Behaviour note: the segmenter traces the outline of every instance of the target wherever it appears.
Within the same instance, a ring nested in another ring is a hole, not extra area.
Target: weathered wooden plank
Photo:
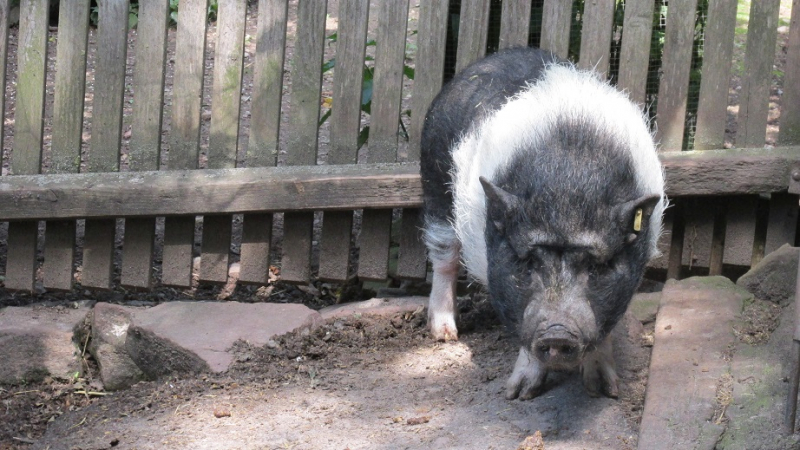
[[[137,34],[136,65],[134,69],[133,82],[135,95],[132,116],[132,134],[129,146],[128,163],[131,171],[158,170],[161,147],[162,119],[168,18],[169,10],[168,4],[159,0],[140,0]],[[155,225],[155,218],[126,219],[125,230],[124,251],[122,255],[121,282],[123,286],[137,288],[149,288],[152,284],[152,272]]]
[[[514,47],[527,46],[529,37],[532,2],[528,0],[507,0],[502,2],[501,19],[501,26],[499,40],[499,47],[501,49]]]
[[[659,88],[656,120],[658,125],[656,137],[661,143],[662,150],[669,151],[681,151],[685,122],[695,21],[697,0],[672,0],[669,4],[667,19],[662,68],[663,73],[661,77]]]
[[[283,244],[284,248],[283,255],[281,262],[281,280],[290,283],[308,283],[310,276],[310,264],[309,266],[312,238],[312,229],[314,217],[313,213],[286,213],[284,217],[284,235]],[[287,249],[286,246],[291,246],[291,249]]]
[[[124,244],[122,258],[121,276],[120,285],[128,287],[148,289],[152,284],[152,270],[155,233],[155,218],[129,218],[125,220]]]
[[[649,62],[649,51],[652,34],[652,26],[654,10],[654,2],[650,0],[626,0],[624,13],[623,30],[620,54],[620,64],[618,84],[619,88],[628,92],[631,100],[643,106],[645,101],[647,74]]]
[[[543,10],[541,40],[541,48],[549,50],[563,59],[568,57],[570,29],[573,1],[557,0],[544,0]]]
[[[681,200],[675,200],[671,209],[670,207],[671,214],[670,243],[667,270],[667,279],[680,279],[683,258],[683,254],[685,231],[685,225],[684,208]]]
[[[269,282],[270,247],[272,232],[272,214],[249,214],[244,216],[241,250],[239,282],[246,283],[265,284]]]
[[[764,249],[766,255],[776,250],[784,244],[795,245],[798,216],[798,196],[793,194],[777,193],[773,193],[770,198],[767,234]]]
[[[5,288],[11,290],[23,290],[30,291],[34,289],[36,260],[36,248],[38,229],[38,223],[34,221],[26,221],[22,222],[9,222],[8,233],[7,261],[5,277]]]
[[[319,279],[329,281],[341,281],[347,279],[350,260],[350,250],[353,215],[353,211],[326,211],[323,217],[323,226],[320,241]],[[362,230],[370,225],[364,223],[362,218]]]
[[[167,286],[184,287],[190,287],[192,275],[192,247],[194,242],[195,216],[188,217],[169,217],[165,220],[164,237],[164,245],[162,261],[162,284]]]
[[[232,225],[232,217],[228,215],[206,215],[203,220],[202,249],[199,278],[200,276],[200,281],[215,283],[226,283],[228,274],[228,258],[230,250]]]
[[[610,64],[610,50],[614,13],[616,0],[597,0],[585,2],[582,15],[583,19],[583,25],[581,31],[581,44],[578,67],[585,69],[593,69],[606,78]]]
[[[734,265],[749,266],[752,261],[755,226],[757,200],[757,196],[742,196],[729,199],[729,206],[727,216],[724,263]]]
[[[777,37],[777,24],[779,16],[780,0],[752,1],[748,26],[747,45],[744,64],[745,72],[742,78],[742,88],[740,94],[740,106],[738,116],[739,125],[735,142],[740,146],[757,147],[765,144],[769,104],[769,95],[772,77],[772,69],[775,56],[775,48]]]
[[[359,238],[359,248],[360,246],[358,273],[359,279],[374,280],[383,280],[387,278],[388,263],[392,215],[392,209],[365,209],[362,229]]]
[[[109,289],[112,283],[112,265],[115,239],[116,221],[112,219],[104,219],[102,220],[87,220],[85,227],[83,262],[81,281],[81,286],[99,289]]]
[[[42,267],[43,279],[44,288],[65,291],[70,291],[73,286],[73,261],[74,257],[76,225],[74,219],[65,221],[50,221],[46,223],[45,234],[44,262]]]
[[[426,278],[427,268],[426,249],[421,236],[422,224],[422,213],[420,209],[407,209],[402,210],[402,219],[399,243],[399,249],[398,264],[396,276],[400,278],[421,280]]]
[[[727,198],[708,200],[705,204],[712,203],[710,206],[713,213],[713,225],[711,245],[709,261],[709,276],[722,275],[727,223],[726,220],[726,214],[728,203]]]
[[[251,108],[251,125],[246,159],[247,167],[259,167],[275,165],[278,148],[285,48],[287,13],[288,2],[284,0],[259,0],[258,11],[258,29],[254,67],[253,90]]]
[[[778,140],[781,145],[800,145],[800,0],[793,0],[791,13],[789,33],[787,44],[787,56],[784,74],[784,83],[783,88],[784,92],[781,103],[780,127]]]
[[[752,267],[756,265],[764,258],[769,216],[769,200],[759,197],[756,198],[755,220],[752,229],[753,234],[752,257],[749,265]]]
[[[461,4],[456,65],[456,72],[459,72],[471,63],[485,56],[488,33],[488,24],[490,0],[462,0]]]
[[[729,0],[710,0],[708,8],[708,13],[704,39],[704,53],[697,120],[694,142],[694,148],[699,150],[723,148],[728,102],[728,90],[730,81],[737,3]]]
[[[444,58],[446,43],[446,32],[448,24],[448,0],[431,0],[420,3],[418,26],[418,51],[416,59],[414,89],[411,101],[412,109],[408,155],[408,161],[419,161],[421,136],[425,115],[430,104],[438,93],[443,83]]]
[[[17,100],[15,114],[13,152],[10,163],[10,174],[40,174],[41,164],[45,94],[45,80],[47,45],[47,35],[49,0],[25,0],[20,2],[20,21],[18,39],[18,59]],[[36,262],[35,255],[38,226],[36,222],[9,223],[6,276],[5,284],[8,289],[17,290],[33,290]]]
[[[0,3],[0,86],[6,87],[6,68],[8,41],[10,2],[6,1]],[[5,117],[5,101],[0,102],[0,117]],[[5,148],[3,147],[4,137],[4,133],[0,123],[0,149]]]
[[[714,221],[714,208],[708,205],[705,198],[683,198],[684,234],[683,265],[692,268],[699,267],[708,268],[712,251],[711,244],[713,235]]]

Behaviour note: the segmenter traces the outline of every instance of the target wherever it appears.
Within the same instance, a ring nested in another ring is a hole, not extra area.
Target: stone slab
[[[734,345],[733,324],[741,313],[743,302],[753,296],[724,277],[694,277],[680,281],[670,280],[665,286],[655,327],[655,341],[651,358],[648,384],[638,444],[639,449],[650,450],[685,448],[705,450],[713,450],[724,429],[724,424],[718,420],[717,386],[721,379],[729,374],[731,364],[727,360]]]
[[[272,337],[302,328],[313,328],[323,321],[319,313],[299,304],[216,302],[192,302],[178,301],[165,303],[136,313],[127,333],[126,350],[137,365],[149,378],[156,378],[172,372],[201,372],[205,371],[224,372],[234,360],[234,354],[228,351],[237,340],[244,340],[256,346],[265,345]]]
[[[91,321],[92,336],[90,351],[98,364],[102,383],[106,390],[117,390],[127,388],[144,378],[144,374],[131,358],[126,349],[127,332],[135,314],[144,309],[123,306],[109,303],[97,303],[93,309]]]
[[[752,293],[758,298],[776,303],[783,306],[793,302],[796,286],[795,281],[797,276],[798,260],[800,249],[784,244],[783,246],[766,256],[755,266],[737,280],[737,284],[743,287]]]
[[[349,316],[356,314],[389,316],[399,313],[410,312],[414,312],[422,308],[427,308],[428,297],[416,296],[409,297],[378,298],[362,301],[330,306],[319,310],[324,320]]]
[[[35,305],[22,307],[7,307],[0,310],[0,362],[0,384],[14,384],[40,381],[46,376],[61,379],[69,379],[82,373],[81,350],[74,340],[75,332],[83,323],[90,309],[90,302],[76,302],[66,306]]]

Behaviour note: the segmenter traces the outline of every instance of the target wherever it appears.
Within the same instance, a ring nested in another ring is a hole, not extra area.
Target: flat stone
[[[739,316],[744,301],[753,296],[724,277],[695,277],[680,281],[671,280],[664,286],[660,308],[655,325],[655,341],[652,353],[645,404],[640,429],[638,448],[644,450],[687,448],[713,450],[724,429],[724,425],[718,420],[717,385],[724,377],[729,376],[730,364],[726,359],[734,344],[732,325]]]
[[[770,301],[784,306],[792,302],[795,294],[798,263],[798,257],[800,253],[800,249],[784,244],[783,246],[766,256],[755,266],[737,280],[737,285],[742,286],[760,299]]]
[[[126,349],[126,340],[129,327],[136,312],[144,309],[128,307],[107,303],[97,303],[93,309],[91,322],[92,336],[90,351],[97,362],[100,370],[100,377],[105,390],[117,390],[129,387],[144,378],[144,374],[131,358]]]
[[[90,302],[77,302],[69,306],[53,306],[37,305],[22,307],[7,307],[0,310],[0,362],[0,384],[14,384],[40,381],[46,376],[66,380],[82,373],[81,350],[75,340],[75,333],[82,325],[90,309]]]
[[[152,308],[137,312],[128,330],[126,345],[127,353],[148,378],[155,378],[174,372],[224,372],[235,359],[230,349],[236,340],[243,340],[257,346],[266,344],[272,337],[299,329],[316,327],[322,321],[319,313],[299,304],[216,302],[165,302]]]
[[[632,299],[628,309],[640,322],[645,323],[653,322],[656,318],[661,300],[661,292],[654,292],[650,293],[637,293]]]
[[[428,298],[420,296],[414,296],[410,297],[376,298],[363,301],[330,306],[319,310],[324,320],[349,316],[356,314],[390,316],[399,313],[410,312],[414,312],[423,308],[427,307]]]

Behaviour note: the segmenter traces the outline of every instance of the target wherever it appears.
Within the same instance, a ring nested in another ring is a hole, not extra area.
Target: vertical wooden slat
[[[768,225],[764,251],[766,255],[776,250],[784,244],[795,245],[798,216],[798,198],[795,194],[773,193],[770,199]]]
[[[710,0],[704,39],[704,53],[694,148],[698,150],[723,148],[725,128],[727,117],[728,95],[736,19],[736,2],[728,0]]]
[[[800,0],[793,0],[791,14],[789,34],[787,44],[787,56],[784,75],[783,96],[781,103],[780,128],[778,141],[780,145],[800,145]]]
[[[714,222],[716,206],[713,201],[706,198],[686,198],[683,205],[684,227],[684,239],[683,264],[692,268],[701,267],[708,268],[712,250],[712,242],[714,227]]]
[[[654,8],[654,2],[650,0],[626,0],[624,13],[623,30],[620,54],[620,63],[618,87],[628,92],[631,100],[637,104],[644,105],[645,99],[650,44],[652,35],[652,27]]]
[[[446,35],[448,20],[448,0],[431,0],[421,2],[419,14],[417,39],[418,47],[415,70],[415,78],[413,87],[411,124],[408,157],[408,161],[419,161],[420,149],[420,141],[424,119],[430,104],[438,93],[443,83],[443,78]]]
[[[681,274],[681,270],[683,258],[683,254],[685,230],[685,222],[682,201],[676,200],[672,208],[672,224],[670,240],[670,245],[667,274],[667,279],[679,279]]]
[[[755,226],[756,210],[758,199],[756,196],[737,196],[730,198],[727,216],[726,236],[725,239],[726,245],[724,257],[724,263],[727,264],[743,266],[749,266],[752,260]]]
[[[18,59],[17,100],[15,114],[15,134],[10,169],[11,174],[36,174],[40,172],[42,149],[43,125],[45,94],[45,82],[49,0],[22,0],[20,4],[20,20],[18,40]],[[36,221],[9,222],[7,261],[5,287],[12,290],[33,290],[36,264],[35,257],[38,226]]]
[[[287,12],[288,1],[282,0],[260,0],[258,10],[258,31],[254,67],[251,126],[246,159],[247,167],[271,166],[275,165],[278,148],[285,48]],[[243,218],[243,231],[240,261],[240,282],[251,283],[267,283],[269,279],[269,264],[272,218],[272,214],[245,214]]]
[[[54,104],[52,147],[50,173],[73,173],[79,171],[79,164],[82,132],[89,17],[89,0],[63,0],[59,12],[58,42],[57,51]],[[44,262],[42,270],[44,288],[68,291],[72,289],[73,277],[72,273],[76,230],[74,221],[47,222],[45,230]]]
[[[661,142],[661,149],[668,151],[676,151],[681,150],[683,137],[688,94],[688,90],[694,31],[697,0],[671,0],[668,9],[662,68],[663,72],[659,87],[657,110],[657,140]]]
[[[420,161],[420,140],[425,117],[428,107],[442,86],[444,65],[444,58],[448,13],[448,0],[433,0],[421,2],[418,25],[418,50],[412,100],[412,110],[408,161]],[[426,264],[424,257],[424,247],[419,239],[420,215],[417,210],[405,209],[403,213],[403,219],[401,227],[400,247],[397,276],[405,278],[425,278]]]
[[[581,32],[581,45],[578,67],[585,69],[593,69],[604,77],[607,75],[610,64],[610,48],[616,0],[596,0],[585,2],[583,14],[583,24]]]
[[[532,2],[528,0],[507,0],[502,3],[501,20],[501,27],[499,39],[499,47],[501,49],[514,47],[527,46],[529,37]]]
[[[5,90],[6,82],[6,62],[7,56],[10,6],[10,2],[4,1],[0,3],[0,87]],[[2,124],[0,122],[0,153],[2,152],[4,139],[4,134]],[[0,102],[0,118],[5,118],[5,101]]]
[[[224,2],[219,5],[217,28],[218,37],[215,54],[214,76],[212,91],[212,111],[208,155],[208,168],[213,169],[236,167],[236,160],[242,85],[244,46],[244,34],[246,18],[246,2]],[[228,260],[231,242],[232,217],[228,215],[218,216],[204,216],[201,262],[200,267],[200,280],[207,282],[226,283],[228,274]]]
[[[110,172],[119,170],[119,153],[121,140],[122,114],[127,50],[128,0],[116,2],[100,2],[99,11],[97,42],[97,60],[95,72],[95,85],[91,147],[87,159],[87,170],[94,172]],[[82,283],[83,287],[91,287],[105,289],[110,288],[113,260],[115,220],[87,220],[83,262]]]
[[[197,169],[198,164],[200,121],[203,87],[204,59],[206,39],[206,19],[208,0],[182,0],[178,14],[178,27],[176,39],[176,62],[175,66],[169,158],[168,167],[173,170]],[[162,279],[163,284],[181,287],[191,286],[192,260],[192,248],[194,237],[194,217],[166,217],[165,228]]]
[[[714,212],[713,226],[710,255],[709,260],[709,275],[713,276],[722,274],[723,268],[723,261],[726,233],[726,212],[727,202],[722,199],[716,199],[712,207]]]
[[[777,23],[779,15],[780,0],[752,1],[748,26],[747,45],[744,64],[745,72],[742,78],[742,87],[740,97],[739,124],[736,142],[739,147],[762,147],[765,143],[769,104],[769,95],[772,78],[772,69],[775,56],[775,48],[777,37]]]
[[[290,105],[289,131],[287,135],[287,146],[286,165],[316,165],[318,138],[317,130],[320,112],[321,70],[324,46],[325,21],[327,5],[324,1],[306,1],[298,2],[296,39],[294,57],[292,61],[292,90]],[[284,220],[284,237],[283,256],[281,264],[281,278],[285,281],[303,283],[309,280],[313,217],[313,213],[286,213]]]
[[[353,216],[353,211],[326,211],[323,217],[323,224],[320,243],[319,279],[329,281],[342,281],[347,279],[350,260],[350,251]],[[362,233],[365,228],[371,225],[362,221]]]
[[[456,65],[456,72],[459,72],[471,63],[481,58],[485,55],[488,32],[488,24],[490,0],[461,0],[461,6]]]
[[[544,0],[542,23],[541,48],[551,51],[558,56],[566,59],[568,56],[571,19],[573,2],[565,0]]]
[[[136,64],[133,76],[133,83],[135,95],[132,116],[132,134],[129,147],[128,160],[130,171],[158,170],[161,146],[162,116],[165,70],[168,17],[169,11],[168,4],[160,0],[139,0],[139,19],[137,27],[137,37]],[[128,287],[139,288],[149,288],[152,283],[152,265],[155,234],[155,218],[126,219],[121,272],[121,284]]]

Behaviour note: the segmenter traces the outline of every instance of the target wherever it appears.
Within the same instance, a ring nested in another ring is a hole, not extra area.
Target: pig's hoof
[[[505,397],[510,400],[517,398],[524,400],[535,398],[543,392],[547,371],[536,358],[531,355],[525,348],[521,348],[512,373],[506,384],[506,393]]]
[[[585,357],[581,367],[583,382],[588,394],[592,397],[598,397],[602,394],[612,398],[619,398],[618,376],[614,367],[613,362],[602,358],[602,355],[594,355],[590,354]]]
[[[452,315],[444,314],[434,314],[428,316],[429,327],[433,338],[437,341],[454,341],[459,339],[454,317]]]

